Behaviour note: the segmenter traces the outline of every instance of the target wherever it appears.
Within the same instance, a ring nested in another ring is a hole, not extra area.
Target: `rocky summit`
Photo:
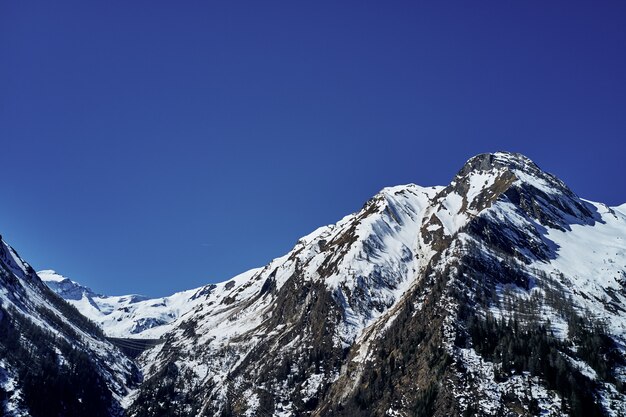
[[[500,152],[472,157],[447,186],[423,187],[411,184],[382,189],[357,212],[301,238],[290,252],[261,268],[248,271],[229,280],[158,299],[133,296],[107,298],[47,270],[40,275],[59,296],[48,290],[8,245],[3,246],[0,295],[0,396],[6,416],[50,416],[38,404],[29,382],[31,365],[40,376],[49,372],[27,353],[13,354],[15,343],[25,352],[48,347],[53,375],[72,375],[72,354],[87,356],[85,390],[97,383],[100,402],[86,402],[87,394],[47,399],[59,407],[84,404],[76,413],[53,415],[207,416],[626,416],[626,209],[581,199],[558,178],[545,172],[524,155]],[[141,345],[140,354],[127,356],[118,349]]]

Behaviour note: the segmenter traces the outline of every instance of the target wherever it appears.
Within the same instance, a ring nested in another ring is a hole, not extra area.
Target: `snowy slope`
[[[192,385],[214,387],[201,407],[206,411],[212,408],[212,399],[225,395],[230,371],[244,360],[252,361],[259,344],[273,345],[272,355],[281,356],[285,347],[280,347],[282,335],[301,333],[292,343],[309,350],[317,342],[313,340],[316,330],[301,332],[301,320],[308,310],[318,308],[331,309],[324,313],[325,326],[336,328],[332,333],[326,332],[324,337],[334,350],[348,348],[362,330],[398,301],[410,286],[421,261],[415,231],[422,222],[423,210],[429,201],[440,189],[436,187],[424,188],[414,185],[386,188],[365,204],[362,210],[344,218],[336,224],[323,227],[300,239],[290,253],[274,260],[264,268],[246,273],[217,286],[217,290],[186,316],[178,320],[176,329],[165,335],[166,343],[146,353],[140,360],[148,377],[154,375],[154,364],[169,360],[173,350],[182,356],[175,364]],[[276,393],[287,400],[293,393],[276,385]],[[134,404],[148,401],[139,395]],[[272,360],[267,356],[264,361],[269,367]],[[339,369],[327,369],[326,373],[336,373]],[[292,297],[302,297],[297,303]]]
[[[400,225],[408,224],[417,225],[421,220],[422,208],[428,200],[438,189],[410,185],[385,189],[370,201],[360,212],[346,217],[336,224],[322,227],[299,240],[291,252],[274,260],[265,267],[247,272],[216,286],[209,296],[193,311],[207,319],[201,324],[205,338],[229,339],[231,332],[241,333],[258,326],[263,320],[267,307],[272,307],[270,292],[277,292],[299,270],[304,281],[320,281],[342,304],[346,316],[341,335],[345,343],[350,343],[357,333],[397,300],[405,291],[416,269],[416,237]],[[237,313],[237,321],[225,319],[232,316],[232,309]],[[357,298],[352,295],[361,291],[364,295]],[[376,215],[368,216],[373,211]]]
[[[549,229],[546,237],[556,245],[557,257],[552,261],[535,265],[550,274],[563,274],[578,305],[600,318],[607,320],[612,332],[626,342],[626,315],[623,309],[626,304],[626,295],[623,288],[626,283],[626,215],[599,203],[588,202],[597,210],[598,220],[592,225],[574,224],[569,231]]]
[[[498,294],[486,312],[505,320],[530,314],[519,305],[533,305],[529,321],[536,320],[548,328],[548,334],[555,338],[555,346],[561,345],[563,359],[580,373],[594,385],[596,401],[607,415],[623,415],[626,411],[623,388],[626,377],[626,225],[626,216],[618,209],[579,198],[557,178],[540,170],[526,158],[517,155],[495,154],[495,161],[515,160],[504,165],[515,177],[507,190],[479,215],[481,220],[459,234],[460,241],[479,244],[481,269],[498,270],[494,265],[505,265],[504,273],[514,275],[497,277],[494,288]],[[481,358],[473,348],[450,351],[458,355],[463,367],[475,370],[474,380],[491,400],[482,400],[474,407],[488,413],[502,408],[501,398],[514,391],[519,397],[528,396],[520,384],[527,384],[546,415],[561,415],[564,400],[540,378],[511,378],[503,384],[493,378],[497,365]],[[607,348],[599,349],[593,356],[605,355],[603,360],[610,370],[604,378],[597,373],[598,363],[589,359],[588,347],[583,348],[580,334],[572,333],[578,323],[587,322],[588,332],[597,331],[596,324],[601,329],[594,342],[604,338]],[[489,172],[497,172],[499,168],[496,162]],[[456,393],[461,399],[466,395]],[[469,276],[470,282],[477,279]]]
[[[308,280],[323,280],[331,291],[346,302],[346,312],[350,317],[345,323],[345,330],[342,334],[349,344],[357,333],[404,292],[418,266],[416,262],[416,237],[412,231],[421,221],[422,209],[440,188],[436,187],[424,188],[412,185],[386,188],[371,200],[361,212],[346,217],[336,224],[322,227],[301,239],[290,253],[274,260],[265,267],[246,272],[227,281],[177,293],[167,297],[148,299],[140,295],[110,296],[100,295],[51,270],[38,271],[39,275],[49,287],[77,308],[87,317],[101,326],[107,335],[113,337],[158,338],[171,329],[173,322],[195,309],[215,311],[223,299],[244,300],[258,293],[270,276],[275,288],[279,289],[294,272],[295,261],[308,265],[303,276]],[[350,295],[355,290],[369,292],[366,305],[353,304]],[[384,276],[387,281],[383,287],[371,284]],[[350,247],[348,239],[360,239],[364,240]],[[257,310],[250,310],[254,322],[258,321]],[[221,322],[221,316],[209,314],[217,322]],[[371,217],[366,214],[373,211],[381,215]],[[372,257],[380,259],[379,263],[370,262]]]
[[[137,380],[137,370],[134,364],[100,334],[97,328],[47,288],[34,271],[5,241],[0,239],[0,331],[4,334],[0,338],[0,394],[0,398],[7,401],[0,404],[7,416],[38,416],[45,412],[82,403],[82,395],[98,395],[99,403],[109,408],[93,410],[92,415],[117,415],[121,414],[120,401]],[[73,392],[61,391],[58,398],[50,398],[49,394],[59,388],[54,381],[90,381],[94,385],[78,387]],[[30,375],[36,375],[40,372],[45,372],[37,378],[47,378],[47,391],[36,398]],[[72,371],[71,367],[79,364],[82,368]],[[42,411],[41,405],[43,401],[47,402]]]
[[[480,321],[488,314],[504,318],[526,311],[507,305],[545,298],[539,321],[524,318],[521,325],[542,333],[538,323],[550,323],[546,337],[566,362],[581,370],[579,395],[595,395],[607,415],[620,415],[626,405],[618,392],[626,377],[618,362],[611,364],[610,379],[597,381],[595,394],[589,392],[598,377],[567,332],[572,320],[597,320],[608,324],[609,335],[600,336],[623,357],[626,274],[626,218],[620,211],[582,200],[557,178],[540,170],[532,161],[518,154],[498,153],[472,157],[448,186],[424,188],[414,185],[387,188],[368,201],[360,211],[300,239],[292,251],[264,267],[218,285],[212,293],[173,323],[173,330],[164,334],[165,343],[148,351],[139,359],[147,378],[142,388],[128,397],[130,415],[144,416],[147,404],[165,404],[158,391],[166,374],[173,385],[186,387],[186,401],[180,398],[181,407],[166,410],[172,415],[211,415],[238,410],[234,415],[410,415],[426,400],[415,392],[429,389],[436,375],[439,415],[456,415],[475,410],[490,414],[505,406],[503,398],[511,394],[511,411],[520,404],[539,408],[538,414],[561,415],[562,407],[576,407],[577,402],[565,397],[538,374],[508,375],[503,382],[493,378],[501,366],[472,345],[467,323],[458,317],[460,310]],[[557,276],[563,286],[559,296],[549,290],[554,283],[543,276]],[[463,390],[469,386],[485,398],[477,403]],[[369,398],[370,408],[362,408],[363,398]],[[437,368],[439,361],[455,364]],[[555,311],[557,302],[567,306]]]
[[[100,326],[108,337],[140,338],[157,339],[172,328],[171,323],[191,310],[219,287],[213,285],[209,285],[195,289],[184,291],[165,297],[151,299],[140,295],[108,296],[95,293],[90,289],[79,284],[51,270],[44,270],[37,273],[41,278],[52,290],[78,309],[85,316]]]

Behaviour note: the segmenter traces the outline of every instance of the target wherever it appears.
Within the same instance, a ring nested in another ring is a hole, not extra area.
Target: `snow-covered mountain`
[[[399,186],[382,190],[358,212],[300,239],[292,251],[261,269],[241,275],[222,286],[174,323],[174,329],[164,334],[165,343],[144,353],[139,360],[147,378],[139,390],[129,397],[131,416],[262,415],[288,416],[529,415],[623,415],[626,411],[626,326],[626,216],[621,210],[580,199],[563,183],[520,154],[498,153],[472,157],[446,187]]]
[[[90,289],[51,270],[42,270],[37,273],[46,284],[56,293],[78,309],[81,313],[101,327],[106,335],[110,337],[127,338],[140,338],[157,339],[172,328],[171,323],[191,310],[203,300],[203,296],[216,289],[217,285],[208,285],[204,287],[177,293],[170,296],[152,299],[141,295],[108,296],[95,293]]]
[[[89,288],[81,285],[60,274],[53,270],[42,270],[37,272],[37,274],[43,282],[58,295],[67,301],[76,301],[85,299],[89,302],[93,297],[107,297],[95,293]]]
[[[100,329],[71,306],[49,290],[29,265],[20,258],[15,250],[0,238],[0,415],[44,417],[55,416],[121,416],[125,414],[120,402],[139,381],[139,373],[136,365],[105,339]]]
[[[367,202],[359,211],[301,238],[290,252],[259,269],[248,271],[227,281],[156,300],[101,296],[51,272],[41,272],[50,286],[113,336],[160,337],[163,341],[136,358],[145,380],[123,400],[128,416],[558,416],[626,415],[626,205],[613,208],[579,198],[562,181],[541,169],[523,155],[502,152],[472,157],[447,186],[429,187],[409,185],[386,188]]]

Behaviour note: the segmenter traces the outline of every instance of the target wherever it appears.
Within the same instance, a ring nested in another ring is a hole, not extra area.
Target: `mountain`
[[[106,296],[94,293],[90,288],[86,287],[59,274],[53,270],[42,270],[37,272],[37,274],[44,283],[59,296],[67,301],[75,301],[82,300],[84,297],[91,305],[91,300],[94,298],[105,298]]]
[[[16,251],[0,238],[0,415],[44,417],[59,416],[123,416],[124,412],[121,402],[139,382],[140,374],[135,364],[104,338],[100,328],[80,314],[76,309],[52,292],[41,280],[30,266],[20,258]]]
[[[383,189],[357,212],[301,238],[290,252],[261,268],[246,272],[229,280],[155,300],[134,296],[106,297],[48,270],[40,272],[47,284],[112,336],[161,339],[136,359],[144,380],[122,400],[127,416],[564,416],[626,416],[626,205],[614,208],[580,198],[559,179],[545,172],[524,155],[502,152],[472,157],[446,186],[422,187],[412,184]]]
[[[200,302],[172,323],[172,329],[162,335],[164,342],[138,357],[145,379],[140,388],[127,398],[129,416],[343,416],[568,415],[581,416],[626,415],[626,215],[623,210],[581,199],[563,183],[522,155],[502,152],[479,155],[469,160],[446,187],[401,186],[384,189],[365,204],[361,210],[300,239],[290,252],[264,266],[207,289]]]
[[[177,293],[167,297],[153,299],[139,295],[109,296],[94,293],[91,289],[87,288],[52,270],[42,270],[37,273],[41,278],[53,291],[79,310],[85,316],[100,326],[107,336],[121,338],[156,339],[171,329],[171,325],[174,321],[194,308],[201,300],[202,295],[212,291],[216,285],[211,285]]]

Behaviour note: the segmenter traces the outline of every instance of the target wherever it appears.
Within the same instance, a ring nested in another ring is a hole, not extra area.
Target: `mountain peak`
[[[37,272],[38,275],[43,281],[60,282],[67,280],[69,280],[70,279],[58,273],[54,270],[50,269],[45,269],[47,270],[42,270]]]
[[[479,154],[469,159],[459,172],[457,176],[464,176],[472,172],[481,172],[505,169],[522,171],[528,173],[532,173],[536,174],[542,172],[540,168],[529,158],[522,154],[509,152],[499,151],[501,152]]]
[[[566,185],[555,176],[544,171],[529,158],[519,153],[505,152],[497,152],[493,153],[483,153],[470,158],[457,174],[449,187],[460,195],[487,193],[490,197],[486,200],[492,201],[500,195],[508,193],[511,187],[518,188],[533,189],[532,194],[538,193],[543,196],[558,194],[567,196],[573,199],[578,199]]]
[[[451,236],[467,224],[473,218],[499,201],[518,207],[519,214],[534,219],[544,226],[548,226],[561,230],[569,229],[571,224],[592,224],[596,218],[591,207],[574,194],[563,182],[553,175],[542,170],[529,158],[519,153],[497,152],[480,154],[469,159],[450,184],[438,193],[434,200],[435,204],[431,209],[432,214],[422,228],[422,237],[425,243],[445,242],[444,235]]]
[[[84,297],[90,298],[96,296],[101,296],[100,294],[96,294],[93,290],[78,283],[50,269],[44,270],[38,271],[37,274],[42,281],[52,290],[66,300],[80,300]]]

